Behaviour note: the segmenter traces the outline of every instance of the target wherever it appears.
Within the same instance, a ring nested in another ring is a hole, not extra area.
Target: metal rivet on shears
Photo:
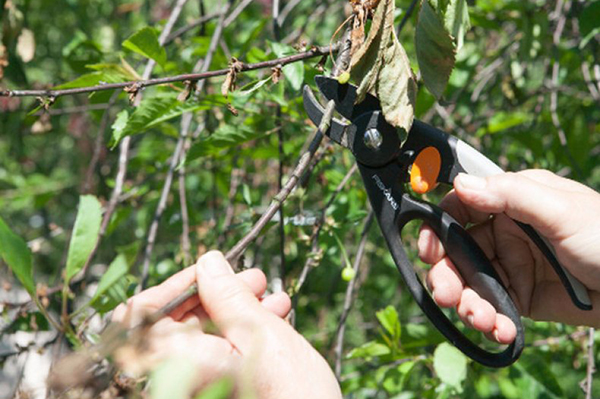
[[[366,146],[373,150],[377,150],[381,146],[383,139],[382,135],[381,134],[377,129],[373,128],[366,130],[364,134],[364,142]]]

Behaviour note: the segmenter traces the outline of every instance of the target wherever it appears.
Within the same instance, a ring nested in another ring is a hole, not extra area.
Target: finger
[[[193,267],[189,267],[172,276],[160,285],[150,288],[132,297],[124,304],[119,305],[115,310],[112,317],[113,321],[120,322],[126,325],[134,325],[140,322],[145,316],[158,310],[176,297],[189,287],[195,281],[195,271]],[[190,299],[184,303],[188,307],[193,306],[194,300]],[[179,317],[184,313],[180,313]]]
[[[270,295],[262,299],[261,302],[262,306],[279,317],[285,318],[291,309],[291,300],[289,296],[284,292],[279,292]]]
[[[277,322],[281,320],[264,308],[251,290],[238,276],[234,275],[230,265],[221,253],[216,251],[211,251],[200,258],[196,266],[197,281],[200,300],[203,307],[210,318],[220,330],[223,335],[243,352],[251,350],[255,341],[254,334],[263,329],[268,329],[270,323]]]
[[[417,244],[419,256],[422,261],[429,264],[435,264],[441,260],[445,255],[444,247],[432,228],[425,224],[423,224],[420,229]]]
[[[266,277],[261,270],[254,268],[237,273],[239,277],[258,298],[262,297],[267,287],[267,282]],[[168,315],[175,320],[179,320],[187,313],[201,304],[198,296],[194,295],[183,303]]]
[[[504,345],[507,345],[511,343],[515,340],[517,331],[515,326],[513,322],[506,316],[497,312],[496,318],[495,325],[491,332],[487,333],[486,336],[489,340],[497,342]]]
[[[427,277],[427,283],[429,288],[436,303],[442,307],[455,307],[460,301],[464,286],[464,282],[462,278],[451,261],[448,257],[444,257],[429,270]]]
[[[259,298],[263,296],[267,288],[267,280],[265,274],[259,269],[255,268],[251,268],[241,272],[236,275],[244,282],[257,298]]]
[[[457,307],[457,312],[462,320],[468,325],[479,331],[486,333],[491,332],[495,326],[496,322],[496,311],[490,303],[480,297],[479,294],[470,288],[466,288],[462,293],[460,301]]]
[[[560,239],[559,235],[564,227],[564,220],[572,208],[570,197],[566,192],[557,190],[526,177],[522,174],[510,173],[505,173],[484,178],[463,174],[459,174],[454,181],[455,189],[458,197],[464,204],[482,212],[499,213],[503,212],[512,218],[531,225],[538,230],[549,239]]]
[[[565,190],[583,194],[596,193],[594,190],[582,184],[570,179],[559,176],[547,170],[541,169],[531,169],[518,172],[517,173],[527,177],[540,183],[558,190]]]

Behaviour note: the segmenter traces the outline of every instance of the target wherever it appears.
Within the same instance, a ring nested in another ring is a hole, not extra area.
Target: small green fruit
[[[345,84],[349,82],[350,76],[349,72],[346,71],[346,72],[341,73],[337,78],[337,79],[340,84]]]
[[[345,267],[342,271],[342,279],[347,282],[351,281],[354,277],[355,277],[356,273],[353,269],[349,267]]]

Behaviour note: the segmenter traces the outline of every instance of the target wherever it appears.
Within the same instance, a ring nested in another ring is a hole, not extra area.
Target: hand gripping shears
[[[403,146],[397,129],[385,121],[378,98],[368,94],[362,102],[355,104],[358,88],[349,84],[341,84],[334,79],[317,75],[316,83],[324,99],[335,101],[335,109],[348,123],[334,118],[325,134],[334,142],[350,150],[355,157],[370,202],[395,263],[413,297],[437,329],[462,352],[481,364],[492,367],[508,366],[517,360],[524,347],[524,331],[518,311],[496,272],[482,250],[465,229],[451,216],[435,205],[416,198],[407,192],[405,184],[410,182],[414,192],[422,193],[438,183],[451,184],[458,173],[466,173],[482,177],[503,173],[502,169],[468,144],[416,119]],[[467,285],[492,304],[498,312],[510,317],[517,329],[516,340],[502,351],[492,352],[482,348],[471,341],[451,322],[433,300],[415,271],[403,247],[400,233],[404,226],[413,219],[420,219],[433,229],[441,241],[447,254],[459,271]],[[592,308],[586,288],[559,263],[550,244],[529,225],[516,222],[539,248],[555,270],[575,305],[585,311]],[[305,110],[312,121],[318,126],[324,114],[324,108],[317,100],[309,87],[305,86],[303,95]]]

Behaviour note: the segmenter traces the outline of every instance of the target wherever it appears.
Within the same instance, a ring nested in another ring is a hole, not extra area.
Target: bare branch
[[[142,268],[141,278],[141,282],[137,289],[141,290],[145,288],[148,280],[151,255],[154,247],[160,219],[166,207],[168,197],[171,187],[175,170],[180,162],[185,156],[186,147],[186,143],[189,133],[193,117],[193,113],[187,113],[182,116],[180,129],[180,133],[175,150],[171,158],[171,162],[167,174],[156,211],[148,233]],[[203,60],[198,61],[194,68],[195,71],[206,71],[210,66],[214,54],[217,48],[223,32],[224,26],[225,15],[231,6],[233,0],[228,0],[220,16],[217,27],[213,33],[207,54]],[[197,87],[196,92],[202,91],[205,82],[203,79]]]
[[[140,89],[146,87],[177,82],[192,81],[202,81],[209,78],[219,76],[224,76],[229,72],[229,68],[199,73],[194,73],[171,76],[167,77],[117,83],[109,84],[102,84],[94,86],[59,90],[4,90],[0,91],[0,97],[21,97],[30,96],[55,97],[119,89],[134,85]],[[249,64],[243,64],[241,68],[241,72],[274,67],[278,65],[285,65],[328,54],[331,51],[336,52],[339,46],[337,43],[331,46],[314,46],[308,51],[276,59]]]
[[[343,350],[343,344],[345,331],[345,327],[348,315],[352,307],[354,299],[354,291],[357,285],[357,280],[359,275],[358,271],[364,254],[369,230],[374,217],[374,212],[371,210],[368,215],[363,229],[353,266],[354,276],[348,284],[345,295],[343,308],[337,330],[334,350],[335,356],[335,374],[337,379],[340,380],[341,370],[341,365]]]

